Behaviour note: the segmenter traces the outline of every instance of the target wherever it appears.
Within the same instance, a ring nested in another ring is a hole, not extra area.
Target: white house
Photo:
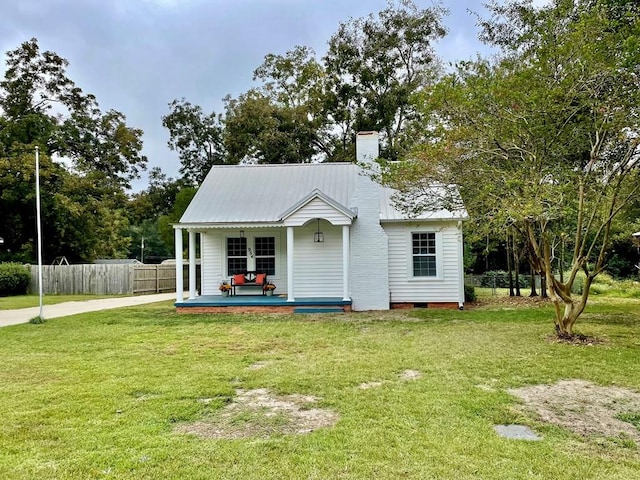
[[[427,212],[416,218],[409,218],[394,207],[391,198],[393,191],[376,183],[358,165],[349,163],[215,166],[210,171],[178,224],[174,225],[177,257],[175,270],[182,272],[183,230],[188,231],[189,273],[189,300],[183,298],[182,275],[178,275],[176,306],[182,311],[195,306],[226,306],[218,288],[221,281],[230,279],[234,273],[246,271],[264,272],[277,287],[278,297],[283,304],[314,304],[310,299],[336,299],[352,310],[385,310],[395,306],[451,306],[463,308],[464,298],[462,222],[468,218],[465,211],[452,212],[445,210]],[[371,162],[378,157],[378,133],[364,131],[357,136],[357,158],[359,162]],[[195,289],[197,236],[199,236],[201,267],[201,290],[199,298]],[[262,292],[253,289],[241,289],[233,299],[236,303]]]

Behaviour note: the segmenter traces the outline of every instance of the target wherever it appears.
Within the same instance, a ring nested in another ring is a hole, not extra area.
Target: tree
[[[312,161],[318,153],[318,137],[317,130],[310,121],[304,107],[294,108],[277,105],[274,101],[254,88],[235,99],[227,99],[225,126],[225,140],[228,149],[230,161],[234,163],[247,162],[271,164],[290,163],[306,163]]]
[[[149,173],[149,186],[144,190],[133,195],[128,204],[128,217],[131,223],[135,225],[141,224],[145,220],[151,219],[155,221],[162,215],[168,214],[171,210],[175,202],[176,197],[179,192],[185,185],[184,180],[178,180],[168,177],[162,171],[159,167],[153,167]]]
[[[141,130],[127,127],[125,115],[114,110],[102,113],[93,95],[86,94],[66,75],[68,61],[53,52],[40,50],[37,40],[31,39],[6,54],[7,69],[0,83],[0,223],[6,243],[2,256],[8,259],[29,262],[35,261],[35,180],[34,150],[36,145],[41,149],[40,165],[44,251],[45,262],[63,254],[71,260],[90,261],[99,256],[120,256],[127,251],[129,240],[127,235],[128,223],[124,210],[126,199],[124,190],[146,165],[146,159],[142,154]],[[63,156],[66,162],[58,161]]]
[[[196,185],[202,182],[212,166],[226,163],[226,152],[223,141],[223,129],[220,116],[213,112],[205,114],[200,106],[194,105],[183,98],[169,103],[170,113],[162,117],[163,126],[169,130],[170,138],[168,142],[169,149],[177,151],[181,162],[180,172],[188,183]]]
[[[408,134],[411,123],[420,121],[418,113],[410,100],[412,95],[432,85],[438,74],[438,67],[432,43],[446,34],[440,20],[444,11],[437,7],[418,9],[411,0],[400,0],[397,6],[392,0],[376,17],[372,15],[340,24],[338,31],[330,38],[328,52],[324,58],[328,87],[327,110],[341,130],[340,146],[346,151],[348,139],[353,139],[358,130],[379,130],[385,142],[384,157],[394,161],[414,143],[416,137]]]
[[[169,251],[173,251],[174,239],[174,231],[172,224],[178,222],[196,193],[196,189],[191,187],[185,187],[180,190],[176,196],[175,202],[170,212],[160,217],[157,224],[159,233],[166,247]],[[187,235],[187,232],[183,230],[183,235]]]
[[[472,214],[495,226],[513,224],[524,233],[532,267],[544,275],[555,310],[555,326],[559,337],[573,336],[575,323],[586,307],[591,282],[605,269],[615,220],[639,193],[639,96],[637,69],[640,53],[635,46],[640,36],[637,8],[626,11],[634,21],[619,21],[610,7],[624,2],[574,0],[554,0],[544,7],[534,8],[530,1],[511,1],[504,5],[491,4],[493,18],[483,22],[483,38],[502,50],[497,58],[460,63],[456,72],[446,77],[433,94],[421,97],[423,111],[440,120],[439,141],[422,145],[419,156],[422,160],[409,165],[397,179],[398,186],[423,198],[422,208],[430,204],[426,187],[440,181],[444,205],[454,208],[459,202],[453,182],[459,183],[461,195]],[[571,238],[572,255],[568,276],[562,281],[553,274],[553,240],[564,234]],[[577,299],[570,293],[580,272],[585,276],[583,292]],[[585,38],[597,38],[598,42],[584,42]]]
[[[331,154],[331,145],[328,121],[323,111],[324,79],[324,69],[316,60],[314,51],[307,47],[298,46],[284,55],[268,54],[261,65],[254,72],[254,80],[262,80],[262,85],[252,89],[236,98],[226,97],[225,140],[231,162],[250,161],[261,163],[303,163],[325,158]]]
[[[94,96],[90,94],[84,94],[66,74],[67,60],[50,51],[41,52],[37,40],[34,38],[21,44],[17,49],[7,52],[5,77],[0,83],[0,105],[2,116],[0,139],[6,147],[16,142],[27,145],[39,141],[44,153],[67,157],[73,161],[75,168],[81,172],[102,172],[107,180],[128,188],[130,180],[138,177],[141,169],[145,169],[147,158],[140,154],[142,130],[127,127],[125,115],[112,109],[103,115]]]

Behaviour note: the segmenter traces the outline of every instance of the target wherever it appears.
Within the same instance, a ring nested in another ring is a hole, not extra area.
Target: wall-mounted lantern
[[[314,234],[314,243],[320,243],[324,242],[324,235],[320,230],[320,220],[318,217],[317,222],[317,229],[315,233]]]

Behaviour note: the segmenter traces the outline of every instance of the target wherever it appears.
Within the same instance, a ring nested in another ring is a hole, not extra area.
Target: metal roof
[[[181,218],[180,223],[232,223],[277,222],[281,220],[281,215],[317,189],[340,204],[348,207],[354,191],[358,169],[357,165],[346,163],[321,163],[317,164],[250,165],[242,166],[214,166],[205,179],[191,203]]]
[[[180,220],[180,224],[260,224],[281,222],[283,215],[318,191],[339,205],[353,210],[352,200],[358,177],[362,171],[357,165],[349,163],[319,163],[309,164],[251,165],[214,166],[206,177],[195,196]],[[380,204],[381,220],[405,220],[408,218],[392,206],[391,197],[393,190],[381,187]],[[446,211],[429,212],[416,218],[421,219],[466,219],[466,211],[462,217]]]
[[[465,209],[452,212],[445,209],[426,211],[414,217],[410,217],[397,208],[393,198],[397,191],[391,188],[386,187],[382,187],[380,197],[380,217],[381,221],[404,221],[412,219],[417,220],[468,220],[468,214]],[[434,195],[436,189],[433,187]]]

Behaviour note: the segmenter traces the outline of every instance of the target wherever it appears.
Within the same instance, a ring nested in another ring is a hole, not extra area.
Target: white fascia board
[[[279,216],[282,222],[301,209],[316,198],[322,201],[330,207],[336,210],[347,217],[351,220],[356,217],[356,213],[329,197],[319,190],[315,189],[308,195],[288,209]]]
[[[280,222],[267,223],[263,222],[246,222],[244,223],[181,223],[173,224],[173,228],[192,229],[231,229],[254,228],[263,228],[284,227],[284,223]]]

